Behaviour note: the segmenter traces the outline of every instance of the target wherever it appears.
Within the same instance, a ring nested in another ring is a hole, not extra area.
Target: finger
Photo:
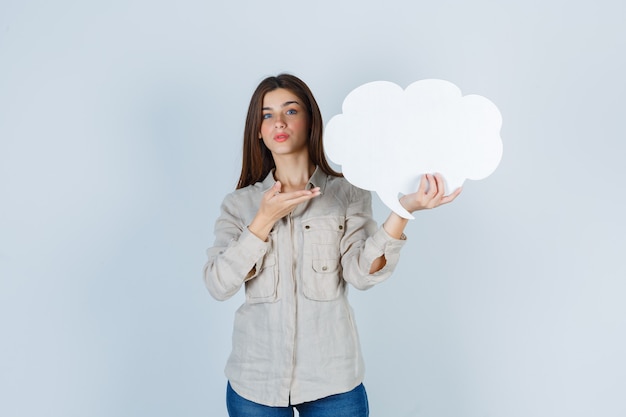
[[[310,194],[312,195],[304,196],[303,196],[295,200],[294,202],[298,205],[313,199],[320,195],[318,194]]]
[[[428,179],[428,174],[423,174],[417,191],[418,195],[425,195],[427,192],[429,180]]]
[[[431,198],[431,199],[435,197],[438,194],[439,190],[437,179],[435,175],[433,174],[428,174],[429,176],[429,185],[428,194]]]
[[[302,190],[281,194],[286,202],[292,202],[295,200],[308,199],[317,196],[321,194],[318,188],[315,190]]]
[[[270,197],[274,197],[281,193],[282,185],[280,182],[281,181],[276,181],[270,189],[268,190],[267,195]]]
[[[443,177],[440,173],[438,173],[434,175],[434,179],[436,183],[437,187],[437,193],[436,193],[439,198],[439,196],[443,197],[445,190],[445,183]]]
[[[459,187],[451,194],[442,198],[440,205],[441,203],[441,205],[450,203],[451,202],[461,193],[462,189],[462,187]]]

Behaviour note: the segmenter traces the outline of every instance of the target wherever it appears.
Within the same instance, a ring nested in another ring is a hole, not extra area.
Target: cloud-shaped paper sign
[[[330,159],[343,167],[342,171],[347,180],[358,187],[376,192],[384,203],[392,210],[404,218],[414,218],[399,204],[398,195],[417,191],[421,176],[426,173],[441,173],[445,181],[446,195],[462,185],[466,179],[476,180],[485,178],[496,169],[502,157],[502,142],[500,136],[502,119],[498,108],[487,98],[477,95],[463,95],[457,86],[445,80],[429,79],[414,82],[404,90],[396,84],[385,81],[378,81],[365,84],[351,91],[343,102],[342,113],[333,117],[327,124],[325,132],[325,148]]]

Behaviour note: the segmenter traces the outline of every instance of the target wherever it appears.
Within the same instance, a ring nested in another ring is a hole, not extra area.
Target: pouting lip
[[[287,140],[289,137],[290,136],[286,133],[276,133],[278,134],[274,135],[274,140],[280,142]]]

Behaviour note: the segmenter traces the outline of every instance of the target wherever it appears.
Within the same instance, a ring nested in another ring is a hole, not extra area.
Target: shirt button
[[[343,228],[343,226],[341,225],[339,225],[339,230],[342,230]]]
[[[310,227],[311,226],[307,225],[306,224],[305,229],[309,230],[307,229],[310,229]]]
[[[322,269],[324,271],[325,271],[329,268],[327,266],[323,266]]]

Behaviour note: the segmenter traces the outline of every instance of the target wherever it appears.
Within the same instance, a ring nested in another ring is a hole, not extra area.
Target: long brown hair
[[[339,177],[343,175],[332,169],[326,159],[323,146],[323,124],[321,114],[317,103],[308,86],[301,79],[289,74],[267,77],[257,87],[250,100],[244,131],[243,154],[241,174],[236,189],[242,188],[263,180],[276,165],[270,151],[258,137],[262,120],[262,109],[264,96],[269,92],[281,88],[286,89],[297,96],[308,113],[310,125],[309,129],[310,133],[308,143],[309,157],[313,164],[318,166],[325,174]]]

